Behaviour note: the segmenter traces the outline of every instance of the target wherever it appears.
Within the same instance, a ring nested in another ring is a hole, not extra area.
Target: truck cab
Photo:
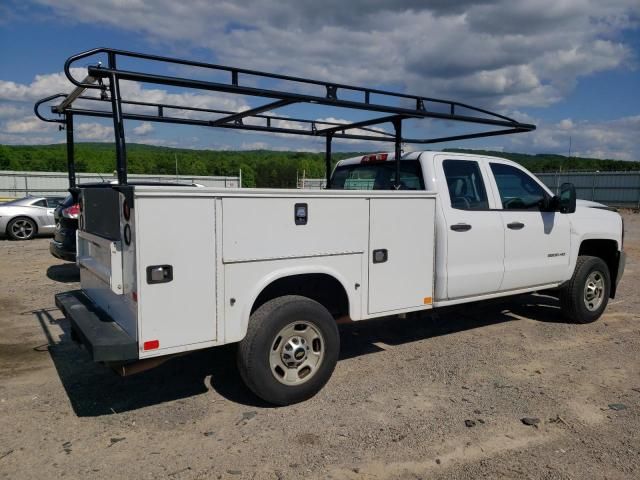
[[[587,304],[588,318],[602,306],[604,294],[613,297],[624,265],[622,217],[603,205],[577,201],[575,208],[561,206],[559,199],[537,178],[517,163],[501,158],[461,153],[425,151],[407,153],[401,157],[399,182],[395,183],[395,155],[391,153],[368,154],[339,161],[332,173],[330,189],[391,189],[398,185],[400,190],[427,190],[437,192],[436,222],[435,289],[434,307],[559,287],[571,279],[579,257],[587,255],[599,258],[606,264],[611,283],[607,293],[595,282],[592,288],[595,300]]]

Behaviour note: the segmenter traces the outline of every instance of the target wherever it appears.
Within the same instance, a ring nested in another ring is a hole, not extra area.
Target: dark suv
[[[78,217],[80,212],[79,201],[80,190],[78,190],[78,202],[74,202],[74,195],[68,195],[59,205],[54,212],[55,227],[54,238],[50,243],[50,252],[54,257],[71,262],[76,262],[76,232],[78,228]],[[129,185],[162,186],[201,187],[203,185],[172,182],[130,182]],[[97,183],[78,185],[78,189],[83,188],[104,188],[113,186],[113,183],[101,182]]]

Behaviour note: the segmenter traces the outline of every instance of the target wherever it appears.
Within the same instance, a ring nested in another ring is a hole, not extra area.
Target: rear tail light
[[[386,161],[388,157],[388,153],[379,153],[377,154],[372,154],[363,156],[361,160],[361,163],[382,162]]]
[[[80,211],[80,206],[76,203],[62,210],[61,213],[63,217],[73,219],[77,219],[79,215]]]
[[[143,343],[143,350],[148,351],[146,350],[151,350],[158,349],[159,347],[159,340],[151,340]]]

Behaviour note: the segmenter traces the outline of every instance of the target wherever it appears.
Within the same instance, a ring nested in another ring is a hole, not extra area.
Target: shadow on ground
[[[56,310],[39,310],[33,312],[49,340],[49,352],[75,412],[80,417],[109,415],[206,393],[209,385],[222,396],[233,402],[256,407],[269,407],[244,386],[237,371],[235,357],[236,345],[229,345],[196,352],[172,359],[154,369],[128,377],[121,377],[105,366],[93,363],[88,353],[71,340],[69,322]],[[562,322],[557,299],[538,295],[525,295],[506,302],[483,303],[462,308],[440,309],[437,313],[411,316],[405,319],[390,317],[340,325],[341,343],[340,360],[378,352],[383,350],[374,344],[399,345],[434,338],[439,336],[505,322],[520,320],[520,316],[541,321]],[[56,325],[62,329],[62,335],[55,339],[50,327]]]
[[[72,283],[80,281],[80,274],[78,266],[74,263],[67,263],[65,264],[57,265],[53,265],[47,268],[46,276],[50,279],[58,282],[67,283]]]

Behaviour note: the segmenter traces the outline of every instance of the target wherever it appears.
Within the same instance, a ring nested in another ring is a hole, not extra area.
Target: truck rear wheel
[[[600,317],[607,305],[610,292],[610,277],[608,266],[601,258],[590,256],[579,256],[576,265],[572,278],[564,285],[560,293],[561,308],[565,316],[576,323],[590,323],[595,321]]]
[[[335,367],[339,351],[339,336],[336,324],[328,310],[319,303],[305,297],[290,295],[271,300],[262,305],[251,315],[246,336],[239,344],[238,353],[238,364],[240,373],[246,385],[258,396],[267,402],[279,405],[288,405],[308,399],[317,393],[328,381]]]

